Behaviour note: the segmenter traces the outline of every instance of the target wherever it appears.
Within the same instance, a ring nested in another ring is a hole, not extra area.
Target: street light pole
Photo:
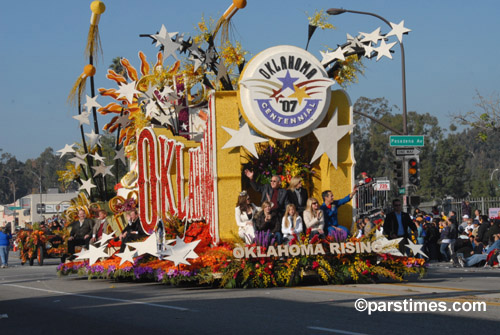
[[[408,135],[407,120],[407,113],[406,90],[406,86],[405,63],[405,58],[404,47],[403,42],[400,42],[401,58],[402,82],[402,107],[403,113],[402,111],[403,125],[403,135]],[[379,15],[375,14],[375,13],[359,11],[342,9],[335,8],[331,8],[326,11],[329,15],[339,15],[347,12],[352,13],[372,16],[378,18],[384,22],[392,28],[392,27],[389,21]]]

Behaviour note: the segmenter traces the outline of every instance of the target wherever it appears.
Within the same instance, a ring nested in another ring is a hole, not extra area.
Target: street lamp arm
[[[355,113],[367,118],[379,124],[395,133],[399,135],[404,135],[403,132],[399,131],[395,129],[383,122],[375,118],[374,117],[359,111],[353,111],[353,113]]]
[[[493,181],[493,177],[495,172],[499,171],[498,167],[497,169],[494,169],[492,173],[491,172],[490,181]]]

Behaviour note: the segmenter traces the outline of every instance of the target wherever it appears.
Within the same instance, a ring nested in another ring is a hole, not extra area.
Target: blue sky
[[[499,93],[500,71],[497,59],[500,49],[497,37],[500,31],[500,2],[492,0],[461,2],[448,0],[434,1],[361,0],[357,1],[330,0],[300,1],[295,0],[277,1],[248,0],[247,7],[237,13],[233,19],[235,38],[253,55],[271,46],[286,44],[305,47],[307,32],[307,12],[335,7],[376,13],[395,23],[405,20],[405,27],[413,30],[403,39],[406,59],[407,93],[408,110],[432,114],[439,118],[441,128],[448,128],[450,124],[449,114],[474,110],[476,90],[486,96]],[[0,148],[14,155],[20,160],[37,157],[47,146],[59,151],[67,143],[80,141],[78,122],[72,118],[78,111],[66,103],[67,94],[86,63],[83,53],[90,20],[90,0],[56,1],[4,1],[0,15]],[[104,77],[112,58],[119,56],[128,58],[134,66],[139,67],[138,51],[142,50],[151,61],[158,52],[149,39],[140,38],[139,34],[157,33],[163,23],[169,31],[185,32],[187,37],[195,34],[194,27],[202,15],[217,19],[230,4],[230,0],[193,1],[141,0],[103,0],[107,7],[99,26],[103,49],[103,54],[97,66],[96,87],[114,88],[115,84]],[[393,59],[367,60],[364,78],[346,90],[354,103],[360,96],[372,98],[386,97],[392,105],[401,106],[401,68],[399,47],[395,46]],[[345,42],[347,33],[354,35],[381,27],[384,34],[390,30],[382,21],[368,16],[347,13],[329,18],[337,30],[317,31],[308,50],[320,59],[319,51]]]

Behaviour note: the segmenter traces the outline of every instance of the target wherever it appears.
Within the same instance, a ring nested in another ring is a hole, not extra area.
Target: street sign
[[[8,209],[11,210],[19,210],[23,209],[22,207],[14,206],[8,206]]]
[[[390,181],[388,180],[377,180],[376,184],[374,186],[374,190],[377,191],[390,191]]]
[[[394,135],[390,136],[390,146],[393,147],[423,147],[424,145],[424,136],[422,135]]]
[[[399,188],[399,194],[405,194],[405,188]]]
[[[396,148],[396,156],[416,156],[420,154],[421,150],[417,148]]]

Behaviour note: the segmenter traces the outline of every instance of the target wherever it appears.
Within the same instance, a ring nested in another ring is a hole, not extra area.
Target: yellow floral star
[[[296,84],[295,86],[294,84],[295,92],[288,97],[290,98],[297,98],[299,102],[299,105],[301,105],[304,98],[308,98],[310,97],[306,92],[306,87],[299,88]]]

